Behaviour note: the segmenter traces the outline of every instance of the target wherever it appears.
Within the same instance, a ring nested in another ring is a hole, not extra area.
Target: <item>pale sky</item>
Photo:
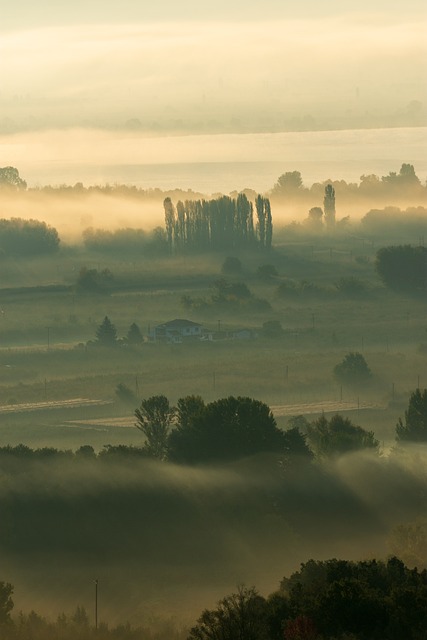
[[[425,0],[360,2],[305,0],[293,4],[280,0],[255,1],[223,0],[208,3],[201,0],[161,0],[153,3],[139,0],[76,0],[72,2],[23,0],[2,10],[0,25],[0,133],[42,128],[83,127],[137,127],[148,132],[169,131],[183,132],[276,131],[292,129],[359,128],[374,126],[406,126],[426,124],[426,73],[427,47]]]

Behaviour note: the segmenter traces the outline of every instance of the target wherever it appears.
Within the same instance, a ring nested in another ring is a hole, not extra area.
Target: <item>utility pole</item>
[[[48,327],[50,326],[46,327],[47,331],[47,350],[51,349],[50,348],[50,327]]]
[[[95,585],[95,629],[97,632],[98,626],[98,579],[97,579],[94,581]]]

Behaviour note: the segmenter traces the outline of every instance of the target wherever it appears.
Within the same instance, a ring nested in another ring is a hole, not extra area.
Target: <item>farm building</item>
[[[181,343],[185,340],[200,339],[203,333],[202,325],[185,319],[175,319],[159,325],[158,325],[150,332],[149,339],[154,342]]]

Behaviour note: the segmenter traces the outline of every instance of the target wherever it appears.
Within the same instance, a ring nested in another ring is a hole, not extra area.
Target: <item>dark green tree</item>
[[[115,389],[115,393],[119,401],[125,404],[135,406],[137,399],[135,392],[130,388],[126,385],[120,382]]]
[[[307,221],[306,219],[305,224],[313,231],[321,231],[323,228],[323,211],[321,207],[312,207],[309,211]]]
[[[427,442],[427,389],[422,390],[416,389],[411,395],[409,401],[408,408],[405,412],[404,421],[400,418],[396,426],[396,440],[402,442]]]
[[[272,218],[270,201],[266,197],[264,201],[265,219],[265,247],[270,250],[272,245],[273,229]]]
[[[168,441],[169,431],[175,415],[175,408],[170,406],[169,400],[163,395],[157,395],[141,401],[140,407],[135,410],[135,417],[137,418],[136,427],[144,433],[146,440],[144,447],[144,451],[151,456],[163,460],[167,459],[168,453]]]
[[[266,239],[266,219],[265,202],[264,198],[260,195],[258,195],[255,202],[257,217],[257,230],[259,241],[261,247],[265,247]]]
[[[331,184],[327,184],[325,188],[324,203],[324,216],[326,227],[329,229],[333,228],[335,224],[335,217],[336,213],[335,206],[335,190]]]
[[[112,347],[117,345],[117,332],[116,328],[109,318],[105,316],[103,321],[98,327],[96,333],[96,343],[101,346],[108,347]]]
[[[10,623],[10,613],[14,606],[12,598],[13,592],[13,586],[9,583],[4,582],[0,582],[0,625]]]
[[[381,248],[377,253],[375,267],[380,277],[386,286],[392,289],[405,291],[422,292],[424,293],[427,289],[427,248],[420,246],[414,247],[410,245],[400,245]]]
[[[284,457],[284,461],[287,465],[292,464],[295,462],[299,464],[304,461],[309,462],[313,459],[314,455],[307,443],[307,436],[302,433],[298,427],[294,427],[284,431],[284,446],[285,452]]]
[[[307,435],[309,443],[318,457],[332,457],[361,450],[370,450],[378,453],[379,443],[372,431],[367,431],[361,427],[353,424],[349,419],[337,414],[328,419],[323,415],[313,422],[307,427]]]
[[[265,280],[269,280],[274,277],[278,276],[278,272],[275,266],[270,264],[265,264],[260,266],[259,266],[257,270],[257,276]]]
[[[294,640],[302,638],[352,638],[359,640],[420,640],[424,637],[427,623],[427,575],[425,571],[409,570],[398,558],[392,557],[386,563],[374,560],[355,562],[334,559],[318,562],[311,560],[301,565],[301,569],[282,581],[281,588],[288,599],[291,615],[284,623],[285,631],[288,627],[288,620],[295,620],[304,616],[311,620],[313,630],[318,630],[315,636],[289,636]]]
[[[205,409],[205,403],[201,396],[195,395],[191,395],[178,399],[176,410],[176,421],[178,429],[186,429],[191,428],[194,423],[201,418]]]
[[[136,323],[132,323],[130,326],[126,336],[126,340],[128,344],[133,345],[137,345],[142,344],[144,340],[143,336],[139,327]]]
[[[341,363],[337,364],[334,368],[334,376],[340,381],[349,384],[355,384],[365,382],[372,376],[372,374],[364,357],[360,352],[349,352],[343,359]]]
[[[105,269],[99,272],[97,269],[89,269],[85,266],[80,269],[76,284],[78,291],[84,293],[93,293],[104,294],[108,292],[114,279],[112,272],[108,269]]]
[[[239,258],[230,256],[231,257],[226,257],[221,267],[221,272],[226,275],[238,274],[242,272],[242,264]]]
[[[172,252],[174,234],[175,224],[175,209],[170,197],[168,197],[164,200],[165,222],[167,240],[169,247],[170,251]]]
[[[286,442],[284,434],[277,426],[272,413],[268,406],[262,402],[246,397],[235,397],[231,396],[207,404],[203,411],[199,403],[189,422],[179,423],[171,432],[169,439],[170,456],[173,460],[190,463],[226,460],[233,460],[263,452],[286,452]]]

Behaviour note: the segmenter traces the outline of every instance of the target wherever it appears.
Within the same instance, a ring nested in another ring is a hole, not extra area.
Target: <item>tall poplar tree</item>
[[[335,223],[335,191],[332,185],[328,184],[325,188],[324,205],[324,215],[326,227],[330,229],[334,227]]]

